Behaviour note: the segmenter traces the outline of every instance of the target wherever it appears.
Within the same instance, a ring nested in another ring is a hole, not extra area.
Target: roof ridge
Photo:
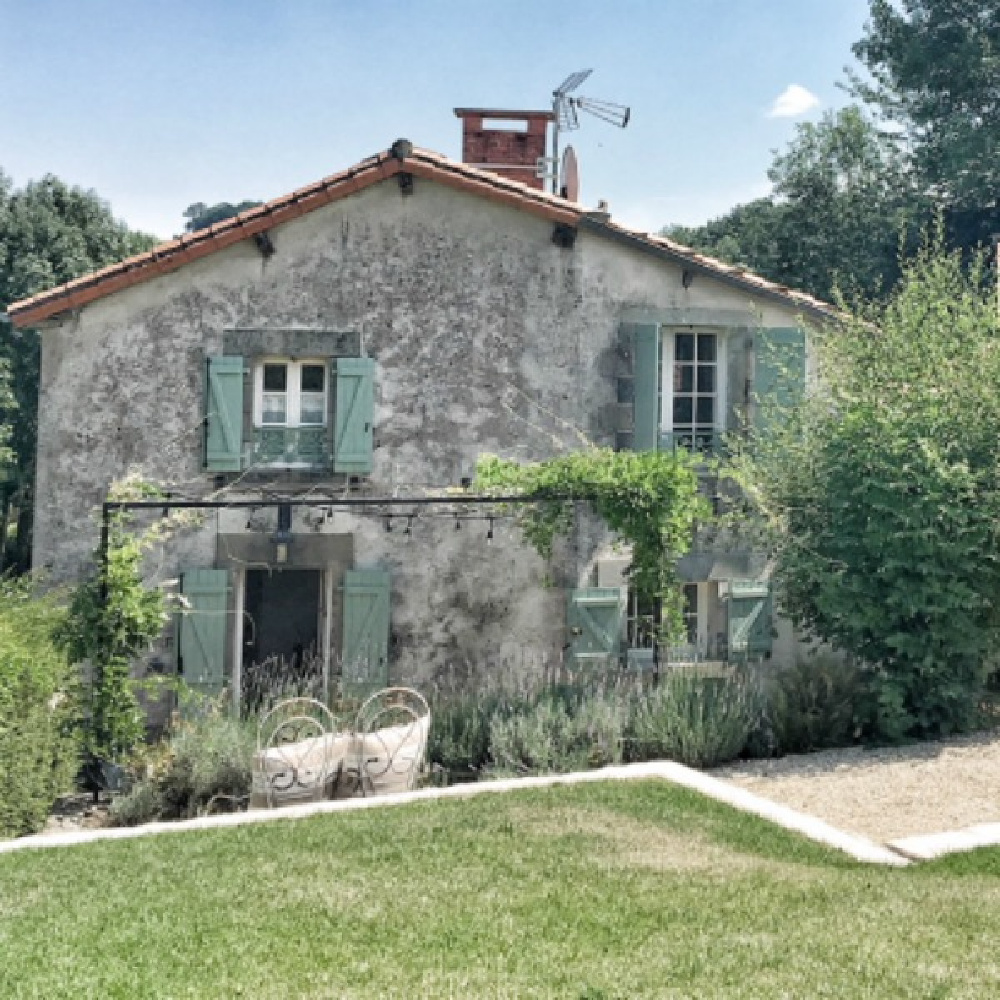
[[[589,229],[612,236],[619,235],[655,251],[664,251],[680,262],[688,262],[753,291],[785,299],[821,315],[837,315],[835,307],[816,298],[687,247],[663,235],[633,229],[604,217],[591,216],[582,205],[525,183],[447,157],[435,151],[399,139],[393,146],[342,170],[200,230],[174,237],[140,253],[10,304],[7,313],[17,326],[28,326],[172,270],[248,238],[401,173],[412,173],[541,214],[552,221],[575,225],[585,220]]]

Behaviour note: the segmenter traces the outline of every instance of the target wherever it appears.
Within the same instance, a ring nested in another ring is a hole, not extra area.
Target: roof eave
[[[800,300],[795,295],[749,281],[734,273],[730,273],[702,262],[695,256],[676,251],[667,246],[653,243],[636,233],[632,233],[606,221],[583,215],[579,223],[581,228],[607,237],[641,252],[681,265],[685,268],[724,284],[749,292],[754,296],[778,303],[786,307],[793,307],[815,319],[827,321],[840,319],[840,314],[833,306],[825,307],[819,304]]]

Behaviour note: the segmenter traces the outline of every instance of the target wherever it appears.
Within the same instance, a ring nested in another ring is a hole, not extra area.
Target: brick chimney
[[[536,175],[537,160],[547,154],[547,135],[549,123],[555,119],[552,111],[535,111],[455,108],[455,113],[463,122],[462,161],[540,190],[544,190],[545,180]]]

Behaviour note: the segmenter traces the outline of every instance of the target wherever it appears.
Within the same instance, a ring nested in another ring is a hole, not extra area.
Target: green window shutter
[[[621,652],[622,632],[626,592],[624,588],[586,588],[570,591],[567,612],[567,622],[569,634],[569,655],[575,666],[603,666],[618,660]]]
[[[756,425],[759,430],[766,430],[769,421],[776,419],[781,410],[793,405],[799,400],[805,388],[805,370],[806,352],[804,331],[798,328],[773,328],[759,330],[754,339],[754,393]]]
[[[388,571],[377,570],[349,570],[344,574],[343,593],[342,685],[345,694],[354,697],[361,697],[388,684],[388,658],[390,579]]]
[[[729,621],[728,626],[729,654],[733,658],[757,658],[770,654],[772,649],[772,597],[765,583],[758,588],[751,588],[752,596],[731,596],[728,602]]]
[[[181,615],[179,649],[182,677],[187,685],[206,695],[217,696],[224,686],[229,584],[227,570],[197,569],[183,573],[181,579],[181,591],[187,605]]]
[[[242,441],[244,374],[243,358],[234,356],[213,356],[208,358],[206,400],[205,467],[212,471],[240,471],[242,462]]]
[[[633,329],[633,436],[633,451],[657,450],[659,438],[660,405],[659,398],[660,372],[659,327],[654,324],[634,324]]]
[[[372,464],[373,391],[375,364],[370,358],[342,358],[336,362],[336,397],[334,423],[334,471],[355,474],[365,474],[371,472]]]

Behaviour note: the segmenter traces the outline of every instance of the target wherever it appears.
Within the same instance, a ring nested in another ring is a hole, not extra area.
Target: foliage
[[[430,701],[431,724],[428,736],[427,757],[429,763],[442,768],[454,776],[481,773],[490,762],[490,732],[491,720],[508,702],[502,695],[494,694],[461,694],[443,698],[435,698]]]
[[[997,153],[1000,148],[1000,0],[871,0],[871,15],[862,38],[852,48],[871,75],[868,79],[852,76],[854,93],[877,108],[883,117],[904,134],[915,168],[924,183],[945,202],[977,208],[997,207],[1000,175]]]
[[[628,756],[631,761],[667,758],[695,767],[710,767],[737,758],[759,719],[761,701],[758,680],[747,669],[734,669],[722,675],[710,675],[695,667],[677,667],[662,675],[658,684],[639,693],[635,700],[628,731]]]
[[[674,452],[635,452],[593,448],[537,463],[524,463],[483,455],[477,465],[477,486],[484,491],[520,493],[537,501],[526,505],[517,513],[525,537],[545,559],[551,556],[555,537],[567,534],[573,527],[577,504],[584,504],[604,520],[618,541],[631,546],[630,580],[639,593],[663,600],[664,628],[668,635],[680,635],[682,600],[675,569],[677,559],[688,551],[696,522],[710,517],[710,505],[697,493],[698,480],[693,458],[681,448]]]
[[[141,754],[134,765],[140,774],[128,794],[114,800],[110,813],[112,821],[119,825],[134,825],[152,820],[185,818],[215,811],[227,811],[244,806],[250,795],[253,757],[256,747],[256,720],[240,721],[221,703],[205,702],[189,705],[165,744]]]
[[[493,770],[531,773],[569,772],[621,762],[623,735],[628,716],[627,705],[617,698],[597,692],[563,690],[547,690],[536,699],[505,711],[493,712],[489,727],[489,753]]]
[[[774,187],[773,194],[736,208],[701,227],[667,227],[666,234],[699,250],[747,266],[768,278],[831,301],[837,289],[852,295],[883,298],[898,280],[900,239],[910,242],[928,217],[926,201],[914,188],[905,163],[894,142],[878,132],[874,124],[855,106],[826,113],[820,122],[797,124],[795,137],[783,152],[776,153],[768,175]]]
[[[307,697],[325,701],[323,659],[314,646],[304,650],[300,659],[275,655],[247,665],[241,675],[240,710],[246,716],[262,715],[279,702],[288,698]]]
[[[0,313],[13,302],[150,248],[157,241],[151,236],[133,231],[113,217],[110,208],[93,192],[70,186],[50,174],[17,190],[0,170]],[[3,491],[6,498],[14,491],[20,513],[17,532],[17,565],[24,570],[28,565],[37,424],[36,418],[39,371],[39,344],[36,332],[4,329],[0,344],[0,359],[9,369],[12,394],[0,392],[0,424],[14,453],[14,471]]]
[[[986,286],[980,261],[966,272],[958,255],[942,252],[940,234],[905,265],[903,283],[888,304],[851,317],[842,331],[814,332],[820,388],[769,435],[755,441],[755,452],[736,470],[764,518],[778,570],[783,608],[806,634],[829,643],[873,667],[866,677],[872,701],[866,731],[879,738],[934,737],[975,726],[991,653],[998,641],[1000,578],[1000,330],[993,291]]]
[[[768,678],[765,688],[764,722],[766,727],[766,751],[775,755],[794,754],[851,745],[860,734],[859,727],[866,695],[863,669],[843,658],[827,654],[813,654],[777,671]]]
[[[217,203],[210,206],[201,202],[191,204],[185,209],[183,214],[187,220],[185,227],[186,232],[193,232],[210,227],[216,223],[237,215],[244,211],[260,205],[261,201],[245,200],[235,204],[224,202]]]
[[[127,531],[124,519],[120,515],[112,520],[106,562],[98,565],[94,573],[74,590],[67,615],[54,632],[57,644],[65,650],[72,662],[88,668],[89,676],[84,692],[85,750],[91,757],[119,761],[131,751],[144,735],[144,721],[130,676],[131,662],[145,651],[162,630],[167,618],[162,591],[144,586],[142,578],[143,540]]]
[[[0,837],[33,833],[42,828],[56,797],[70,789],[78,764],[74,727],[76,704],[72,673],[65,659],[54,646],[49,635],[62,616],[51,598],[34,598],[26,585],[0,580]]]

